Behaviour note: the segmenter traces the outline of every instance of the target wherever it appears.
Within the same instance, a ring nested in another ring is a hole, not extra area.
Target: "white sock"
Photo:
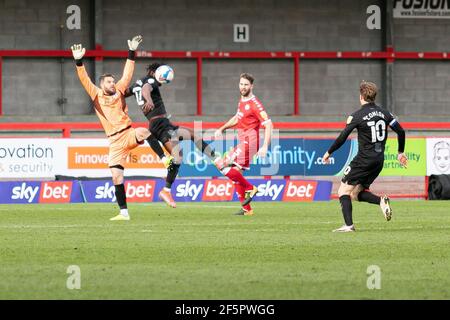
[[[128,209],[120,209],[120,214],[125,217],[128,217],[129,216]]]
[[[164,187],[164,190],[168,192],[172,191],[171,190],[170,188]]]
[[[161,161],[164,162],[165,162],[167,158],[165,155],[162,159],[161,157]]]

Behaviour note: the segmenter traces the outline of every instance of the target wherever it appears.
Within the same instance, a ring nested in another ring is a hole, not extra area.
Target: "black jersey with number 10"
[[[346,126],[329,150],[330,154],[339,148],[343,144],[350,133],[356,128],[358,132],[358,156],[364,158],[383,158],[384,154],[385,146],[388,135],[388,126],[393,127],[397,121],[393,115],[388,111],[373,103],[367,103],[358,110],[348,117]]]

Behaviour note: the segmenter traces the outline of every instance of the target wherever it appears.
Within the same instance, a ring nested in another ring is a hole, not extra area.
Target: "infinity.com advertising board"
[[[330,164],[324,165],[322,161],[322,156],[335,140],[329,139],[280,138],[274,143],[273,141],[265,158],[254,156],[251,162],[250,170],[246,171],[244,175],[251,176],[329,176],[338,175],[345,167],[353,153],[352,149],[354,146],[349,139],[338,151],[332,155]],[[185,140],[182,144],[184,149],[189,151],[185,154],[184,164],[180,169],[180,176],[191,177],[197,177],[218,176],[220,174],[215,167],[208,159],[205,155],[196,150],[192,142]],[[212,142],[212,146],[217,150],[224,150],[224,154],[228,153],[237,143],[237,141],[229,140],[224,141],[216,141]]]
[[[107,177],[111,175],[108,166],[108,139],[72,139],[42,138],[40,139],[0,139],[0,178],[6,179],[29,178],[53,178],[57,175],[96,177]],[[334,140],[329,139],[280,138],[273,142],[265,158],[253,157],[250,168],[245,174],[249,176],[312,176],[316,175],[325,176],[339,175],[351,159],[355,152],[355,145],[349,140],[336,152],[331,156],[331,164],[324,165],[321,158]],[[166,170],[158,157],[146,143],[131,151],[125,165],[125,176],[144,176],[165,177]],[[189,177],[204,177],[221,176],[221,174],[206,156],[199,151],[191,141],[182,141],[181,146],[183,157],[183,163],[180,169],[180,176]],[[212,145],[218,154],[224,155],[238,142],[229,139],[212,141]]]

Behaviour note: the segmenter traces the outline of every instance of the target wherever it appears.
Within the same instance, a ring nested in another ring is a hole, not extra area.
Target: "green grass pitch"
[[[255,217],[233,216],[238,209],[237,203],[179,203],[177,209],[171,209],[159,203],[141,204],[129,204],[132,221],[108,221],[117,211],[116,204],[0,205],[0,299],[283,299],[450,299],[450,202],[396,201],[392,203],[394,212],[392,221],[386,222],[377,206],[361,203],[353,203],[356,233],[332,234],[332,229],[342,225],[339,202],[332,201],[320,203],[254,203]],[[81,271],[81,289],[69,290],[66,286],[68,265],[78,265]],[[368,269],[372,264],[380,267],[381,289],[367,289]]]

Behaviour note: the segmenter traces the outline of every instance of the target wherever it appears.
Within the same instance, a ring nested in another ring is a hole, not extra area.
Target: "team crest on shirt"
[[[245,105],[244,109],[247,110],[251,109],[250,108],[250,105],[246,104],[248,105]]]

